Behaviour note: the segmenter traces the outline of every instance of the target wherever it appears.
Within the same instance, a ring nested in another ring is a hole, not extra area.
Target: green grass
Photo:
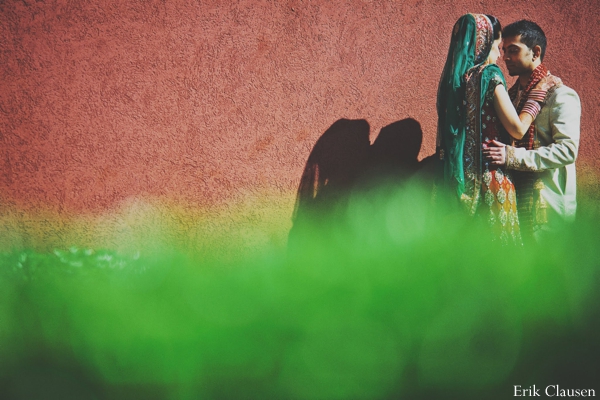
[[[329,208],[325,214],[297,224],[288,247],[268,246],[220,263],[218,251],[211,258],[192,252],[161,250],[123,255],[108,250],[60,249],[47,253],[18,250],[0,257],[0,385],[6,398],[112,399],[117,398],[171,399],[269,399],[510,398],[514,386],[559,384],[563,387],[592,388],[598,375],[598,236],[597,215],[582,210],[581,219],[556,241],[543,248],[512,248],[490,242],[484,226],[465,222],[462,216],[434,212],[427,192],[405,187],[348,196],[342,206]]]

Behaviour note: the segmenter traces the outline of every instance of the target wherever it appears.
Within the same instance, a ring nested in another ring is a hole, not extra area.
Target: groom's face
[[[535,69],[533,58],[534,54],[532,50],[525,44],[520,41],[520,35],[513,37],[504,37],[502,47],[504,60],[510,76],[517,76],[531,72]]]

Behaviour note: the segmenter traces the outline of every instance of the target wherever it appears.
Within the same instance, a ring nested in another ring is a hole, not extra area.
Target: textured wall
[[[91,2],[0,0],[0,198],[1,232],[14,234],[0,246],[49,246],[78,240],[113,245],[118,239],[103,237],[102,231],[128,232],[134,224],[161,226],[138,217],[148,209],[178,207],[172,225],[188,234],[199,231],[193,222],[212,214],[237,214],[229,223],[261,221],[269,209],[282,219],[266,236],[285,237],[298,185],[311,149],[327,128],[340,118],[368,120],[372,143],[382,127],[410,117],[420,123],[423,134],[421,158],[434,152],[436,123],[435,106],[436,90],[454,21],[465,12],[493,13],[505,24],[524,17],[533,19],[544,28],[550,41],[545,63],[583,98],[582,138],[579,165],[583,177],[600,167],[597,139],[600,126],[598,77],[595,71],[600,62],[597,39],[600,5],[596,0],[540,1],[533,8],[528,0],[504,2],[483,0],[409,1],[185,1],[99,0]]]

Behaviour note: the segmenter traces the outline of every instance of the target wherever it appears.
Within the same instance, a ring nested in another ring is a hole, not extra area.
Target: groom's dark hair
[[[540,59],[543,61],[546,49],[547,41],[546,37],[540,26],[533,22],[528,20],[520,20],[507,25],[503,30],[503,37],[515,37],[521,35],[520,41],[526,45],[531,49],[537,45],[539,45],[541,49]]]

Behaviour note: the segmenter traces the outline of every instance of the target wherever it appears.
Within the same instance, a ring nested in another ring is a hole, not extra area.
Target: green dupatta
[[[456,191],[459,199],[464,198],[466,186],[472,187],[477,185],[466,185],[464,167],[464,149],[469,114],[478,113],[476,131],[470,134],[478,134],[479,154],[481,150],[481,128],[480,113],[491,78],[496,74],[502,75],[498,66],[494,65],[484,65],[489,55],[493,42],[493,30],[490,20],[483,14],[466,14],[459,19],[454,27],[446,62],[439,84],[437,101],[438,125],[437,145],[439,154],[444,166],[444,180],[451,189]],[[477,80],[481,83],[469,87],[479,87],[479,102],[475,104],[467,103],[467,81],[472,79]],[[476,162],[481,170],[481,153],[480,153]],[[467,196],[475,199],[476,195],[468,192]]]

